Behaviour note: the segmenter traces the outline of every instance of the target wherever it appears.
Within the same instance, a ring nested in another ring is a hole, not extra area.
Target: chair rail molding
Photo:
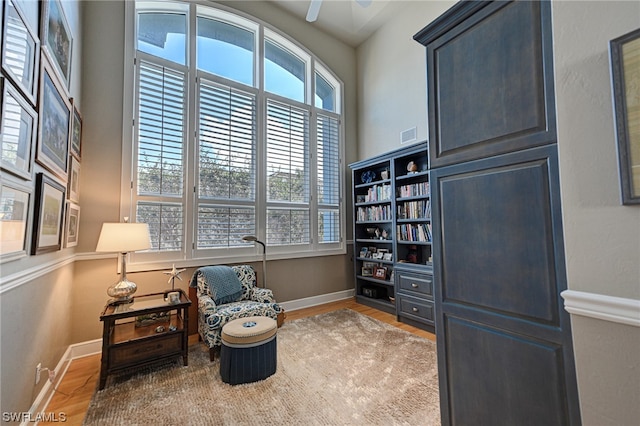
[[[567,312],[574,315],[579,315],[632,326],[640,327],[640,300],[598,294],[573,290],[565,290],[561,294],[564,300],[564,307]]]

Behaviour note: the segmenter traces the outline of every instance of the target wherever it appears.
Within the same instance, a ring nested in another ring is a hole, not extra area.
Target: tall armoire
[[[569,315],[564,309],[560,294],[566,287],[566,280],[558,167],[550,3],[546,1],[467,1],[458,3],[413,37],[426,47],[430,174],[432,207],[435,325],[437,338],[442,425],[580,425],[580,416]]]

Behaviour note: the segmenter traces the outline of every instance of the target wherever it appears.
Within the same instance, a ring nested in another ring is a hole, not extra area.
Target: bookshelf
[[[429,167],[426,142],[422,142],[369,159],[351,164],[353,188],[354,244],[354,262],[357,302],[397,315],[399,320],[424,328],[433,327],[431,206],[430,199]]]

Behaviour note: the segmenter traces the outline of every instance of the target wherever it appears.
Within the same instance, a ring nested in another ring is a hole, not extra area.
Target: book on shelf
[[[403,198],[407,197],[426,196],[430,196],[430,192],[429,181],[424,181],[426,182],[421,182],[413,184],[403,185],[398,188],[398,196]]]
[[[425,242],[431,242],[432,240],[431,223],[425,223],[423,224],[403,224],[397,225],[397,236],[400,241]]]

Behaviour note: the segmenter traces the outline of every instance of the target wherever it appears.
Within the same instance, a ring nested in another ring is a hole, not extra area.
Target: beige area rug
[[[107,387],[93,396],[84,423],[88,425],[423,425],[440,425],[436,353],[434,343],[351,310],[342,310],[287,322],[279,330],[277,336],[278,363],[276,373],[263,381],[233,386],[223,383],[220,378],[218,358],[212,364],[208,358],[208,350],[201,343],[190,347],[188,368],[179,361],[168,366],[145,369],[129,376],[116,376],[108,380]]]

